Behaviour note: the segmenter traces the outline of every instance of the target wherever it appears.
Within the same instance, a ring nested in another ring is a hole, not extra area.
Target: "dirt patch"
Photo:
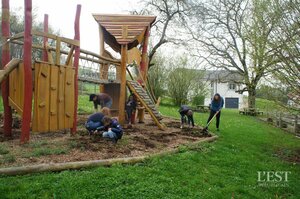
[[[285,149],[281,148],[276,150],[275,156],[277,156],[282,159],[289,162],[300,164],[300,148],[294,149]]]
[[[43,133],[31,133],[30,143],[21,146],[19,142],[20,136],[20,129],[16,128],[13,131],[13,137],[8,139],[3,136],[3,129],[0,129],[0,167],[32,165],[44,163],[56,163],[91,160],[128,157],[146,155],[178,147],[179,145],[206,139],[201,133],[202,127],[196,127],[193,129],[180,129],[180,124],[179,120],[164,118],[163,121],[168,128],[164,131],[159,130],[148,116],[146,116],[145,123],[141,124],[137,123],[131,129],[124,129],[124,133],[123,137],[117,144],[113,144],[111,141],[104,139],[98,135],[89,136],[84,128],[84,123],[88,115],[79,115],[78,120],[78,133],[74,136],[70,136],[70,132],[66,131]],[[2,127],[2,120],[0,124]]]

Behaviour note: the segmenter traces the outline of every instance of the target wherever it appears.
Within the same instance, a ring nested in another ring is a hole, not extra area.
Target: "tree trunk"
[[[253,110],[256,106],[256,88],[249,88],[248,91],[248,95],[249,93],[248,98],[248,108],[253,108]]]

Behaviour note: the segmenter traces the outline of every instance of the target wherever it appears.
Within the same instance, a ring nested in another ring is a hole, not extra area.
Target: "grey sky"
[[[89,50],[98,53],[99,51],[99,45],[98,26],[92,16],[92,13],[113,13],[111,14],[121,13],[128,14],[129,10],[134,9],[138,4],[139,0],[32,0],[33,8],[37,10],[37,16],[39,21],[43,21],[44,14],[49,14],[49,24],[56,30],[60,30],[61,34],[66,37],[73,38],[74,36],[74,21],[77,3],[82,5],[81,14],[80,26],[81,34],[81,48]],[[10,6],[12,10],[19,8],[23,8],[19,11],[23,14],[24,0],[10,0]]]

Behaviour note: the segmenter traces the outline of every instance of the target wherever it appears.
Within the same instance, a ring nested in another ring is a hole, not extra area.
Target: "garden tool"
[[[208,128],[211,123],[219,112],[218,110],[211,119],[202,130],[201,133],[207,135],[208,133]]]

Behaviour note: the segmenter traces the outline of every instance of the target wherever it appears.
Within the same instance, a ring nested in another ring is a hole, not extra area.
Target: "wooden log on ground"
[[[94,167],[103,166],[110,166],[117,163],[127,164],[131,164],[136,163],[142,161],[147,157],[145,156],[138,156],[140,157],[124,158],[109,159],[103,160],[82,161],[76,162],[61,163],[49,164],[43,164],[31,166],[18,167],[6,168],[0,169],[0,174],[5,175],[21,175],[28,174],[32,173],[49,172],[49,171],[54,172],[72,169],[90,168]]]

